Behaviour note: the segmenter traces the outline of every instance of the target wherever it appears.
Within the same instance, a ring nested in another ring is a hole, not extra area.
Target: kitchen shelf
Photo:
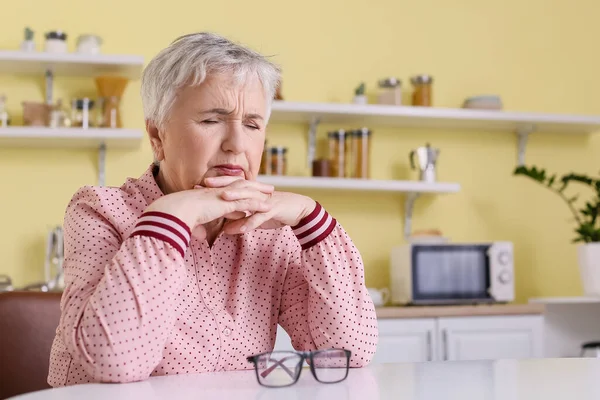
[[[0,148],[8,147],[19,148],[90,148],[98,149],[98,184],[102,187],[105,183],[105,164],[107,147],[123,149],[133,149],[139,147],[143,136],[142,131],[130,129],[90,128],[86,129],[80,128],[61,128],[33,127],[14,127],[0,128]]]
[[[383,180],[339,178],[321,177],[304,177],[284,176],[260,175],[257,179],[261,182],[272,185],[278,188],[308,189],[329,190],[360,191],[419,193],[423,194],[428,193],[435,193],[439,194],[448,193],[455,193],[460,191],[460,184],[456,183],[428,183],[417,181]]]
[[[529,304],[539,304],[556,305],[579,304],[600,304],[600,297],[546,297],[544,298],[533,298],[529,299]]]
[[[587,116],[482,110],[424,107],[404,106],[343,104],[327,103],[309,103],[278,101],[273,101],[271,121],[276,122],[299,122],[310,123],[313,118],[318,118],[321,123],[357,123],[365,125],[438,129],[460,129],[504,131],[509,132],[533,127],[537,131],[570,134],[584,134],[600,131],[600,116]]]
[[[24,75],[44,75],[49,70],[55,75],[89,77],[104,75],[116,75],[131,79],[138,79],[141,75],[144,61],[142,56],[132,55],[110,55],[104,54],[92,55],[72,53],[60,54],[48,53],[41,51],[34,52],[12,51],[0,50],[0,73]]]
[[[332,123],[343,124],[343,128],[351,124],[362,126],[382,126],[404,128],[433,129],[452,129],[511,132],[518,135],[517,163],[522,166],[525,161],[525,150],[529,134],[536,132],[568,134],[588,134],[600,131],[600,115],[593,116],[522,112],[424,107],[381,105],[369,104],[365,105],[338,103],[317,103],[273,101],[271,121],[275,123],[309,123],[309,146],[308,165],[314,157],[316,129],[319,123]]]
[[[38,127],[32,126],[30,127],[14,127],[0,128],[0,148],[7,147],[32,148],[98,148],[103,144],[107,147],[111,148],[134,149],[139,147],[142,141],[143,135],[141,130],[127,129],[91,128],[87,129],[77,128],[60,128]]]

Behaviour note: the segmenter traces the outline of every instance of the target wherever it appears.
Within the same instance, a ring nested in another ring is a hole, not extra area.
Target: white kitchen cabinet
[[[372,363],[418,362],[431,361],[437,359],[436,327],[435,320],[431,318],[425,318],[421,319],[383,319],[378,321],[379,329],[379,338],[377,350]]]
[[[379,335],[377,350],[372,363],[426,362],[431,361],[516,359],[523,358],[536,358],[543,357],[544,338],[543,315],[528,315],[506,316],[493,316],[405,318],[388,318],[378,319]],[[289,336],[279,325],[274,350],[293,350]]]
[[[437,341],[440,360],[482,360],[536,358],[543,356],[543,316],[504,316],[437,318]]]

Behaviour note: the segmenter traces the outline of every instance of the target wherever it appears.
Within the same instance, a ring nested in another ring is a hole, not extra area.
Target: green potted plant
[[[355,94],[353,99],[353,103],[358,104],[367,104],[367,98],[365,93],[365,89],[366,87],[364,82],[361,82],[355,89]]]
[[[556,194],[565,201],[575,220],[575,236],[572,241],[578,244],[578,260],[585,296],[600,296],[600,177],[596,178],[585,175],[571,173],[558,177],[554,174],[550,175],[543,169],[539,169],[534,166],[529,167],[519,166],[514,171],[514,175],[526,176],[539,183]],[[576,183],[584,186],[591,190],[591,198],[587,199],[582,207],[578,207],[574,204],[579,198],[579,194],[571,197],[566,194],[566,190],[571,183]]]

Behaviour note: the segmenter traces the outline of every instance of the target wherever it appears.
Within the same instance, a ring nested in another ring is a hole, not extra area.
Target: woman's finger
[[[251,213],[249,212],[239,211],[235,211],[224,215],[224,219],[225,218],[229,220],[239,220],[247,217],[251,215]]]
[[[258,198],[249,198],[228,202],[224,202],[228,210],[224,215],[234,212],[247,212],[251,213],[262,212],[266,212],[271,210],[272,206],[270,203]]]
[[[274,186],[263,183],[256,181],[252,181],[241,179],[238,177],[221,176],[223,177],[216,177],[206,178],[205,181],[206,187],[215,188],[223,188],[228,186],[235,187],[245,187],[254,188],[264,193],[272,193],[274,190]]]
[[[255,188],[251,187],[247,187],[245,188],[232,188],[222,192],[220,196],[223,200],[232,201],[238,200],[246,198],[257,198],[265,200],[269,199],[271,195],[260,191]]]
[[[267,212],[265,213],[256,213],[248,217],[231,223],[228,228],[230,234],[241,233],[248,232],[258,228],[272,218],[271,213]]]
[[[204,179],[203,183],[205,187],[215,188],[224,187],[229,185],[237,181],[244,181],[244,178],[239,176],[218,176],[214,177],[208,177]]]

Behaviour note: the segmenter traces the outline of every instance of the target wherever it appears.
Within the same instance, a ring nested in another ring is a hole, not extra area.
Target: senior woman
[[[290,335],[294,349],[303,351],[341,347],[351,351],[350,367],[367,366],[375,352],[378,335],[374,306],[364,285],[364,272],[360,254],[340,224],[312,199],[298,194],[275,191],[273,187],[256,181],[274,92],[280,78],[279,68],[259,54],[215,34],[197,33],[178,38],[152,60],[143,73],[141,88],[146,125],[155,160],[141,177],[127,180],[121,187],[80,187],[67,206],[64,223],[65,241],[65,289],[61,303],[62,313],[51,353],[48,381],[53,387],[91,382],[127,382],[145,380],[148,376],[251,369],[246,357],[273,350],[278,323]]]

